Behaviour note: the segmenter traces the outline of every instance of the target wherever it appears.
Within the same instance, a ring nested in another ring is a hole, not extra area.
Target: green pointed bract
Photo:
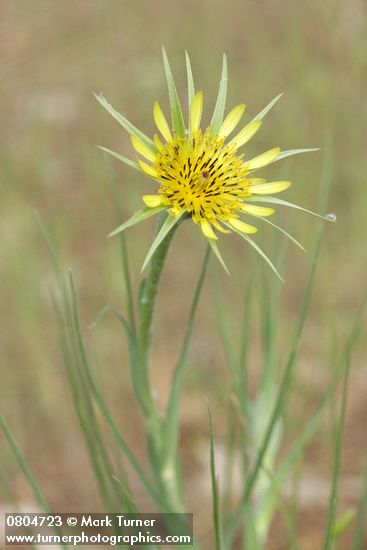
[[[141,171],[140,167],[139,166],[136,162],[129,159],[120,154],[102,146],[98,146],[99,149],[105,152],[119,160],[123,162],[129,166]]]
[[[274,265],[265,253],[256,243],[253,239],[246,234],[239,231],[233,228],[234,227],[228,224],[224,224],[230,229],[236,233],[244,239],[260,254],[280,280],[284,283],[283,279],[277,270]]]
[[[133,125],[120,113],[113,108],[106,98],[101,95],[95,94],[94,95],[97,100],[129,134],[134,136],[148,146],[152,151],[156,151],[156,147],[153,141],[149,137],[144,134]]]
[[[311,152],[315,152],[321,150],[318,148],[306,148],[302,149],[295,149],[283,151],[280,152],[273,162],[275,162],[294,155],[306,153]]]
[[[230,274],[230,273],[226,265],[220,252],[216,242],[214,240],[210,239],[208,239],[208,242],[212,250],[221,264],[224,269],[229,276]]]
[[[285,230],[284,229],[268,219],[264,217],[261,218],[261,219],[279,231],[283,234],[297,246],[302,250],[306,252],[305,248],[302,245],[298,240]]]
[[[166,78],[169,96],[171,111],[173,131],[181,137],[183,138],[185,134],[185,128],[183,116],[180,103],[175,84],[165,49],[162,48],[165,74]]]
[[[227,85],[228,81],[227,70],[227,61],[225,53],[223,56],[223,64],[222,71],[217,100],[211,122],[211,131],[212,135],[217,134],[221,125],[223,121],[227,92]]]
[[[195,94],[195,90],[191,65],[189,56],[187,52],[185,52],[186,62],[187,75],[188,89],[188,105],[189,113],[191,107],[192,101]]]
[[[165,206],[160,206],[153,208],[144,208],[137,212],[130,218],[125,222],[109,234],[108,237],[114,236],[128,228],[144,220],[149,218],[158,213],[166,208]]]
[[[169,232],[179,220],[182,216],[184,212],[182,211],[178,216],[168,215],[161,228],[154,240],[148,253],[144,261],[141,271],[143,271],[149,262],[152,257],[154,253],[162,242]]]
[[[304,208],[300,206],[278,198],[270,196],[263,197],[257,196],[246,197],[246,201],[251,202],[260,202],[272,204],[278,204],[284,206],[290,207],[304,212],[311,215],[323,220],[328,221],[336,221],[327,215],[321,215],[310,210]]]
[[[282,96],[283,94],[284,93],[280,93],[267,104],[251,121],[252,123],[254,120],[263,119],[266,115],[278,101]]]

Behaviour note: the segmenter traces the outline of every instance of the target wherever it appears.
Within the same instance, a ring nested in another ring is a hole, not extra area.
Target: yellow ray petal
[[[197,131],[199,129],[201,120],[203,105],[203,92],[197,92],[193,98],[190,110],[190,131],[193,132]]]
[[[230,112],[225,119],[220,128],[218,134],[218,138],[226,137],[235,129],[242,117],[245,111],[246,106],[244,104],[240,104],[230,111]]]
[[[130,138],[133,146],[136,151],[143,156],[148,160],[152,161],[150,162],[155,162],[156,158],[156,156],[154,152],[138,139],[133,135],[131,135]]]
[[[205,220],[202,220],[200,221],[201,229],[205,237],[209,239],[217,240],[218,238],[215,234],[209,222]]]
[[[244,163],[248,169],[253,170],[263,167],[269,164],[274,161],[280,152],[280,147],[275,148],[271,149],[256,157]]]
[[[154,107],[154,119],[157,127],[160,132],[164,138],[167,142],[172,140],[172,137],[170,129],[166,119],[164,115],[158,102],[155,102]]]
[[[250,189],[251,193],[265,194],[269,194],[276,193],[283,191],[290,187],[291,182],[287,181],[278,181],[276,182],[270,182],[263,184],[259,184],[251,185],[249,189]]]
[[[156,170],[153,166],[149,165],[143,161],[142,160],[138,160],[138,163],[142,171],[146,174],[154,178],[158,178],[158,174]]]
[[[248,204],[244,204],[241,206],[241,210],[251,215],[264,217],[272,215],[275,211],[275,208],[257,206]]]
[[[242,221],[236,218],[232,218],[230,219],[229,220],[229,224],[235,229],[241,232],[246,233],[255,233],[257,232],[257,228]]]
[[[154,208],[162,205],[163,201],[161,196],[159,195],[146,195],[142,197],[143,202],[150,208]]]
[[[247,125],[231,140],[229,144],[235,145],[236,148],[239,148],[250,140],[259,129],[261,127],[262,123],[261,119],[257,119]]]
[[[155,134],[154,137],[154,142],[158,150],[158,151],[162,151],[163,147],[163,145],[157,134]]]
[[[227,234],[231,233],[231,231],[222,227],[218,221],[214,218],[211,221],[212,225],[219,231],[222,233]]]

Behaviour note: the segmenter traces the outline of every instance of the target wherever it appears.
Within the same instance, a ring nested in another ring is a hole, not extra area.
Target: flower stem
[[[148,440],[151,462],[154,473],[159,484],[162,485],[161,466],[162,449],[163,441],[162,426],[157,408],[155,403],[154,392],[151,383],[149,369],[149,361],[152,338],[152,325],[154,312],[154,308],[161,276],[164,264],[171,241],[180,222],[178,222],[167,235],[155,252],[151,260],[147,277],[143,281],[139,298],[140,324],[138,338],[138,355],[137,366],[142,399],[140,400],[148,427]],[[165,218],[161,217],[158,224],[158,232]],[[166,495],[169,505],[171,500],[170,496]]]

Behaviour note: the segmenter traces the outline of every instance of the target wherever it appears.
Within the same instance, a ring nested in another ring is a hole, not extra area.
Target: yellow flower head
[[[171,107],[172,127],[168,122],[159,104],[155,102],[153,114],[160,137],[156,134],[153,141],[134,127],[101,96],[96,96],[99,101],[130,134],[133,147],[140,156],[137,163],[107,149],[103,149],[131,166],[140,170],[158,183],[157,194],[142,196],[146,206],[111,234],[116,233],[163,210],[167,210],[168,215],[146,258],[145,265],[171,228],[181,219],[190,217],[199,227],[223,265],[223,261],[216,244],[217,232],[228,233],[233,231],[244,238],[274,267],[259,247],[248,235],[258,230],[251,222],[253,218],[264,218],[274,213],[273,207],[259,205],[254,202],[295,206],[290,203],[268,196],[286,190],[290,185],[289,181],[268,181],[253,176],[254,172],[275,161],[290,155],[316,149],[301,149],[281,152],[277,146],[251,159],[247,158],[242,148],[260,129],[264,117],[281,96],[277,96],[253,119],[235,132],[245,112],[245,105],[241,104],[232,109],[224,119],[224,114],[227,85],[227,64],[224,56],[222,74],[217,101],[210,125],[205,129],[201,128],[203,105],[203,92],[195,93],[190,62],[186,55],[188,80],[189,122],[185,125],[180,104],[167,57],[163,50],[163,56]]]

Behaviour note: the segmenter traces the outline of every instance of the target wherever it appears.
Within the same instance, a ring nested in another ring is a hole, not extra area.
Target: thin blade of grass
[[[120,251],[124,284],[127,297],[129,327],[134,340],[136,339],[136,326],[134,308],[134,302],[130,272],[129,261],[129,255],[125,235],[120,232]],[[123,223],[123,219],[118,192],[116,177],[111,161],[104,155],[105,160],[109,177],[110,184],[115,208],[117,225],[121,225]],[[129,358],[132,359],[131,353]]]
[[[81,336],[75,289],[72,276],[70,276],[70,282],[72,293],[72,300],[76,334],[80,351],[83,366],[86,377],[98,406],[101,412],[105,418],[118,444],[124,452],[127,459],[143,485],[155,501],[163,505],[162,499],[160,495],[155,489],[147,478],[142,468],[116,426],[107,406],[100,392],[92,370],[89,365]]]
[[[367,302],[367,293],[360,307],[350,334],[343,356],[344,372],[344,376],[342,388],[342,397],[338,422],[334,446],[333,457],[332,487],[330,495],[327,522],[323,546],[323,550],[328,550],[332,547],[335,536],[335,529],[338,498],[338,484],[340,472],[342,445],[346,419],[348,396],[350,374],[351,356],[354,346],[360,333],[363,321],[363,315]]]
[[[246,483],[246,486],[236,511],[233,515],[226,528],[225,533],[225,542],[229,547],[232,543],[237,529],[241,520],[245,506],[251,494],[254,487],[268,446],[271,439],[273,430],[276,423],[283,408],[283,404],[288,391],[294,364],[296,359],[305,322],[310,301],[313,284],[320,252],[323,226],[321,226],[318,231],[314,249],[303,295],[298,322],[295,331],[290,351],[283,374],[274,407],[259,451],[254,465]],[[321,180],[320,201],[321,205],[325,203],[331,180],[332,173],[331,166],[331,154],[326,154]]]
[[[50,508],[42,492],[40,487],[32,473],[23,455],[18,446],[14,436],[4,416],[0,412],[0,426],[9,445],[14,455],[16,460],[29,484],[33,491],[35,497],[42,511],[47,514],[51,513]],[[62,535],[62,532],[59,527],[52,525],[52,527],[57,535]],[[68,550],[69,546],[65,545],[65,548]]]
[[[208,403],[208,411],[210,434],[210,472],[211,476],[212,498],[212,507],[213,521],[215,529],[215,546],[216,550],[224,550],[223,541],[222,526],[221,519],[220,506],[218,486],[218,481],[216,471],[215,459],[214,444],[214,436],[213,431],[212,418],[210,408]]]
[[[183,370],[185,365],[193,328],[194,321],[202,290],[207,271],[211,250],[208,245],[204,258],[203,263],[193,298],[189,315],[179,356],[175,369],[172,382],[170,394],[165,416],[166,420],[165,426],[164,443],[164,463],[169,467],[173,464],[177,448],[178,434],[178,421],[179,399]]]
[[[367,460],[366,462],[364,476],[364,481],[357,520],[357,523],[352,542],[352,546],[351,550],[361,550],[363,543],[364,536],[367,516]]]

